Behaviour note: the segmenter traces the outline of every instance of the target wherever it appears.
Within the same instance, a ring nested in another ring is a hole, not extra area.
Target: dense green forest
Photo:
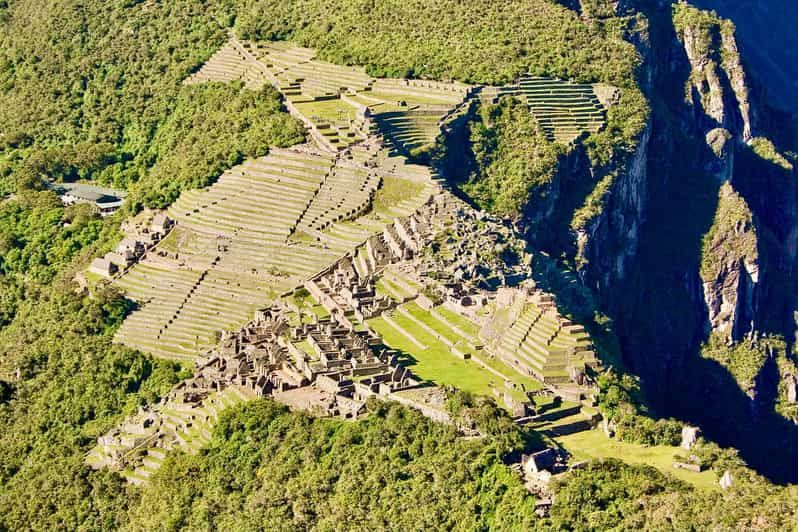
[[[531,196],[545,197],[547,185],[551,184],[555,174],[559,157],[564,151],[564,147],[548,141],[524,103],[517,99],[502,98],[498,104],[481,107],[478,114],[469,126],[470,139],[476,167],[468,182],[463,185],[463,190],[483,208],[504,215],[513,215],[522,211],[527,201],[535,201]]]
[[[137,208],[167,206],[183,189],[208,185],[226,166],[302,140],[301,128],[283,110],[273,89],[255,93],[238,85],[183,86],[180,82],[224,42],[231,27],[248,39],[289,38],[319,49],[324,59],[368,66],[370,73],[480,82],[506,82],[522,71],[618,86],[621,104],[609,112],[607,129],[586,141],[591,161],[601,168],[623,160],[634,147],[647,118],[648,106],[635,80],[641,58],[623,36],[645,24],[637,18],[597,17],[591,21],[550,0],[512,0],[500,2],[350,0],[156,1],[0,0],[0,530],[254,528],[265,522],[278,529],[414,529],[627,528],[785,527],[798,515],[796,490],[771,486],[725,455],[717,470],[733,469],[739,480],[731,491],[702,494],[652,469],[613,462],[596,463],[564,480],[548,521],[534,517],[534,499],[503,463],[504,454],[519,447],[525,435],[500,433],[466,442],[446,428],[400,406],[373,404],[371,417],[355,423],[313,419],[262,400],[226,412],[209,448],[196,456],[172,455],[148,488],[129,487],[116,472],[89,470],[82,458],[99,436],[140,405],[154,401],[183,376],[184,368],[111,343],[112,334],[129,310],[129,303],[111,289],[81,294],[72,280],[79,268],[116,241],[121,220]],[[484,113],[480,163],[485,173],[485,203],[507,213],[522,206],[514,191],[530,191],[549,178],[544,170],[530,177],[517,166],[528,162],[524,140],[538,134],[524,121],[503,129],[519,113],[511,103]],[[129,190],[128,208],[114,217],[101,219],[82,205],[64,208],[54,193],[43,189],[43,179],[85,179]],[[631,419],[644,413],[631,406],[634,384],[613,384],[603,401]],[[673,425],[651,421],[651,428],[629,421],[631,440],[673,441]],[[489,156],[492,141],[508,147],[509,157]]]

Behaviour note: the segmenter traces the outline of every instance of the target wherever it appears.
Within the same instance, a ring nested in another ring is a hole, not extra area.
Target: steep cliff
[[[721,17],[735,21],[742,54],[751,68],[753,74],[767,87],[768,103],[787,111],[798,112],[798,33],[794,31],[795,22],[798,18],[798,3],[781,0],[692,0],[691,3],[700,8],[715,10]]]
[[[685,4],[679,4],[674,7],[673,23],[691,68],[690,76],[685,88],[685,99],[692,108],[705,115],[703,121],[699,115],[698,123],[708,129],[719,127],[731,132],[746,142],[752,137],[752,111],[749,99],[749,86],[741,62],[734,33],[735,29],[731,21],[720,19],[712,13],[699,10]]]
[[[625,279],[631,261],[635,258],[639,246],[640,230],[644,219],[647,196],[648,163],[651,135],[651,125],[645,129],[634,152],[620,169],[607,175],[591,192],[581,209],[575,213],[571,226],[577,243],[576,258],[582,277],[588,285],[604,293]],[[590,211],[598,212],[596,216],[589,216]]]
[[[708,315],[708,325],[712,331],[720,334],[728,340],[739,340],[745,333],[754,331],[757,311],[755,300],[756,291],[759,280],[759,270],[757,246],[758,242],[752,214],[744,199],[734,191],[729,182],[723,184],[720,190],[716,215],[710,231],[705,235],[702,250],[702,262],[700,272]]]
[[[798,441],[798,434],[775,413],[775,405],[784,405],[793,375],[776,371],[777,353],[789,352],[789,346],[769,347],[772,337],[791,338],[797,218],[794,164],[779,145],[767,139],[773,121],[758,85],[752,80],[739,53],[732,23],[682,3],[658,2],[642,10],[651,24],[641,79],[651,80],[646,93],[652,104],[652,122],[648,145],[645,190],[636,192],[645,199],[638,238],[639,248],[624,277],[601,291],[602,298],[613,313],[627,363],[642,378],[656,410],[706,425],[707,433],[727,445],[739,447],[747,459],[766,470],[772,463],[767,453],[778,453],[782,464],[796,463],[796,455],[786,450]],[[599,229],[588,246],[617,257],[623,241],[604,236]],[[614,193],[603,223],[627,214]],[[780,445],[764,446],[755,438],[766,432]],[[612,279],[609,258],[598,275]],[[717,402],[728,406],[723,411],[700,407]]]

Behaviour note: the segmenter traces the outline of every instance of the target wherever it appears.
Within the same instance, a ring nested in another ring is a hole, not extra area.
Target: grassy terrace
[[[196,453],[210,441],[212,430],[217,421],[220,412],[241,402],[254,398],[246,392],[234,387],[230,387],[207,398],[202,408],[187,410],[174,405],[168,406],[162,410],[165,426],[174,430],[178,438],[176,447],[182,451],[191,454]],[[152,474],[156,473],[161,466],[165,455],[165,449],[152,448],[148,450],[143,463],[133,471],[128,470],[122,474],[135,483],[147,482]],[[208,415],[207,421],[203,418]],[[195,419],[190,419],[193,414]]]
[[[452,324],[473,337],[478,338],[479,328],[467,318],[441,305],[436,307],[435,306],[435,311],[444,318],[447,322]]]
[[[468,334],[473,338],[477,338],[477,327],[466,318],[441,306],[435,308],[436,313],[444,317],[443,321],[432,313],[423,309],[417,303],[410,301],[403,306],[411,315],[457,346],[462,351],[470,353],[473,357],[477,357],[489,367],[505,376],[512,382],[530,391],[540,389],[543,384],[528,376],[522,374],[500,360],[489,356],[485,351],[473,349],[466,344],[468,340],[455,330],[452,325]],[[518,399],[524,399],[524,394],[518,390],[508,390]],[[454,321],[453,317],[459,318]]]
[[[418,181],[392,176],[383,176],[381,187],[376,192],[373,203],[373,210],[377,213],[393,217],[390,210],[403,201],[407,201],[420,196],[425,187],[425,183]]]
[[[418,92],[392,92],[388,89],[383,90],[377,89],[378,90],[367,91],[362,94],[365,98],[376,99],[392,105],[396,102],[402,101],[406,102],[409,106],[418,105],[451,105],[457,101],[449,95],[445,96],[438,95],[433,92],[424,93],[419,90]]]
[[[375,116],[380,130],[387,140],[395,144],[397,149],[410,153],[415,149],[425,145],[433,143],[440,132],[438,121],[441,115],[440,113],[420,114],[414,114],[402,112],[381,112]]]
[[[412,330],[417,339],[428,347],[422,350],[381,317],[368,320],[368,325],[382,336],[386,344],[392,348],[402,351],[411,361],[410,368],[418,377],[440,385],[448,384],[469,392],[493,397],[492,388],[505,389],[499,378],[472,362],[466,361],[455,356],[447,346],[417,327],[412,321],[395,313],[394,320],[408,330]]]
[[[563,142],[569,142],[583,131],[595,133],[604,125],[604,110],[597,98],[592,86],[572,83],[549,78],[531,77],[523,77],[519,84],[519,92],[525,96],[532,113],[537,119],[549,138]]]
[[[700,489],[707,490],[715,489],[718,485],[715,475],[712,471],[706,471],[699,473],[674,468],[672,464],[683,450],[677,447],[661,446],[650,446],[628,443],[608,438],[599,430],[590,430],[565,436],[557,437],[556,440],[578,460],[609,458],[619,458],[628,463],[650,465],[665,473],[691,484]]]
[[[344,121],[355,118],[355,108],[347,103],[340,99],[332,99],[328,100],[322,100],[310,102],[298,102],[294,104],[303,115],[309,118],[318,117],[322,119],[334,122],[339,121]]]
[[[318,360],[317,359],[315,352],[310,344],[307,340],[303,340],[294,344],[294,346],[305,353],[309,356],[314,360]]]
[[[388,279],[381,277],[376,283],[376,290],[379,295],[386,296],[396,301],[402,301],[407,299],[412,296],[405,288],[395,283]]]

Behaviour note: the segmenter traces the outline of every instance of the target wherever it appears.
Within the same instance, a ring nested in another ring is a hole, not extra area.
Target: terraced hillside
[[[225,409],[254,397],[247,389],[236,386],[231,386],[206,398],[198,409],[195,405],[186,404],[173,397],[153,407],[153,413],[157,412],[158,423],[143,428],[143,424],[129,423],[123,424],[115,435],[118,441],[136,442],[126,454],[134,454],[141,458],[135,461],[140,465],[122,471],[122,475],[132,484],[142,484],[148,482],[150,477],[157,472],[169,452],[177,450],[191,454],[195,453],[210,441],[211,433],[220,413]],[[85,461],[91,466],[97,468],[113,464],[118,451],[112,443],[101,443],[88,453]],[[132,461],[132,457],[126,455],[123,460]],[[149,414],[142,412],[139,416]]]
[[[468,96],[471,87],[460,83],[446,83],[416,80],[376,79],[366,74],[364,68],[341,66],[317,60],[314,51],[281,42],[257,43],[241,42],[234,38],[186,82],[243,80],[254,88],[268,81],[280,90],[293,114],[304,121],[319,146],[334,152],[366,138],[371,131],[363,119],[365,114],[372,114],[379,130],[398,152],[407,155],[422,146],[432,143],[440,131],[440,122]]]
[[[530,76],[521,76],[515,84],[498,87],[482,87],[479,96],[482,101],[488,103],[495,103],[500,96],[511,95],[524,99],[549,140],[569,143],[584,132],[593,133],[597,132],[603,127],[605,120],[605,108],[599,100],[593,86],[588,84],[579,84],[551,78]]]
[[[466,102],[473,88],[467,85],[456,83],[444,83],[416,80],[399,80],[385,79],[375,81],[370,91],[358,95],[372,113],[381,133],[397,152],[410,155],[422,147],[432,145],[440,133],[442,124],[460,106]]]
[[[240,79],[255,87],[267,80],[279,89],[296,112],[305,118],[321,145],[334,151],[364,138],[363,125],[356,114],[367,108],[384,139],[399,153],[412,156],[420,149],[433,143],[440,132],[441,125],[476,93],[475,87],[459,83],[448,83],[424,80],[382,79],[370,77],[363,68],[336,65],[317,60],[315,51],[282,42],[250,43],[233,39],[210,59],[202,69],[190,78],[191,83],[206,80],[226,81]],[[593,86],[544,77],[522,76],[515,84],[502,87],[483,87],[482,100],[493,101],[500,95],[513,94],[524,98],[549,139],[567,143],[583,133],[595,133],[604,125],[604,108],[596,96]]]
[[[565,384],[572,378],[567,369],[580,360],[587,364],[595,362],[595,356],[592,349],[592,342],[582,326],[573,324],[560,316],[554,307],[528,299],[517,303],[522,307],[518,317],[491,348],[494,353],[508,364],[525,374],[529,374],[547,384]]]
[[[591,85],[574,83],[548,78],[527,76],[520,79],[518,83],[518,94],[525,97],[531,111],[550,139],[568,143],[584,132],[595,133],[604,125],[604,110]]]
[[[411,165],[395,164],[394,158],[381,157],[390,163],[379,171],[365,166],[364,160],[377,161],[378,151],[361,146],[336,159],[332,155],[312,149],[273,150],[267,157],[248,161],[224,173],[212,187],[184,192],[167,213],[178,224],[171,234],[114,282],[141,306],[126,319],[115,337],[120,342],[165,358],[190,361],[204,349],[216,343],[219,331],[238,328],[278,292],[301,282],[384,227],[395,216],[406,214],[419,206],[434,188],[428,171]],[[381,180],[386,184],[383,194],[376,189]],[[411,193],[392,195],[392,190],[404,189]]]
[[[269,82],[259,65],[248,57],[240,42],[233,39],[215,53],[200,69],[185,80],[184,84],[193,84],[214,81],[220,82],[243,81],[249,89],[258,89]]]
[[[539,389],[540,383],[498,358],[494,357],[483,349],[478,338],[478,327],[468,319],[441,305],[428,310],[409,299],[416,297],[412,289],[396,277],[384,276],[378,284],[378,292],[388,296],[399,302],[407,301],[391,312],[369,321],[369,326],[380,334],[387,345],[402,352],[409,360],[409,366],[414,373],[425,380],[441,385],[451,385],[470,392],[499,398],[500,404],[505,404],[504,398],[505,394],[513,401],[527,401],[526,393]]]
[[[233,38],[186,82],[242,80],[254,87],[269,81],[282,92],[289,110],[306,124],[316,147],[273,151],[267,156],[244,163],[223,173],[212,187],[184,192],[167,212],[178,224],[172,235],[149,252],[141,262],[124,273],[115,283],[140,305],[119,330],[116,340],[166,358],[191,359],[200,351],[214,344],[220,330],[238,327],[277,292],[307,278],[381,229],[395,217],[410,214],[431,191],[437,178],[429,168],[408,164],[404,158],[433,143],[447,119],[466,109],[475,88],[459,83],[372,78],[361,68],[335,65],[317,60],[314,51],[284,43],[248,43]],[[601,114],[591,87],[538,78],[523,78],[515,89],[526,96],[534,113],[553,137],[562,138],[600,127]]]

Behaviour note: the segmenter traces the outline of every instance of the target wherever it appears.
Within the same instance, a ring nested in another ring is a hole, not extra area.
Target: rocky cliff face
[[[642,379],[658,411],[705,425],[708,433],[724,444],[739,447],[752,463],[767,464],[768,458],[755,436],[767,431],[780,441],[795,441],[796,434],[780,424],[785,418],[773,415],[774,405],[792,405],[794,372],[773,370],[775,354],[760,356],[762,338],[772,334],[791,337],[789,318],[793,307],[793,276],[798,225],[798,191],[791,160],[779,154],[779,147],[764,138],[772,121],[762,93],[751,80],[738,51],[733,25],[712,14],[664,1],[643,11],[650,22],[650,40],[640,48],[645,60],[641,74],[653,110],[650,130],[635,159],[645,162],[645,173],[619,174],[604,214],[581,234],[589,275],[616,322],[626,362]],[[700,406],[712,401],[729,403],[728,413],[714,413]],[[710,340],[715,357],[699,356],[701,345]],[[638,253],[629,253],[629,243],[638,245]]]
[[[690,0],[698,8],[715,10],[721,17],[734,21],[737,28],[736,34],[739,40],[742,54],[750,68],[767,88],[768,103],[773,104],[786,111],[798,112],[798,32],[794,31],[795,20],[798,20],[798,3],[781,0]]]
[[[605,292],[625,279],[629,269],[629,264],[636,256],[639,244],[640,232],[645,213],[648,182],[648,162],[652,128],[649,124],[644,130],[636,150],[622,170],[613,179],[602,214],[591,221],[583,228],[576,231],[577,253],[577,263],[585,265],[580,271],[585,282],[600,292]]]
[[[706,129],[722,128],[747,143],[752,137],[752,111],[749,99],[749,88],[745,72],[742,66],[734,33],[734,27],[728,21],[714,20],[709,16],[699,15],[697,10],[686,7],[677,10],[676,29],[690,65],[690,76],[686,90],[686,100],[698,114],[698,124]],[[685,15],[678,17],[680,11],[688,11],[694,18]]]
[[[758,241],[751,211],[743,198],[733,190],[729,182],[723,184],[720,190],[716,215],[709,233],[705,236],[702,252],[701,274],[704,298],[708,314],[708,332],[722,335],[728,341],[738,340],[755,329],[757,314],[757,289],[759,281]]]
[[[674,25],[679,43],[689,64],[689,76],[686,86],[685,103],[693,111],[695,131],[701,135],[709,149],[704,151],[700,167],[723,183],[718,199],[718,205],[712,227],[704,239],[701,273],[709,333],[721,334],[731,340],[738,340],[754,327],[760,266],[757,261],[757,237],[752,214],[744,199],[734,191],[735,152],[753,139],[754,112],[750,100],[750,90],[739,54],[732,23],[687,6],[677,6],[674,11]]]

